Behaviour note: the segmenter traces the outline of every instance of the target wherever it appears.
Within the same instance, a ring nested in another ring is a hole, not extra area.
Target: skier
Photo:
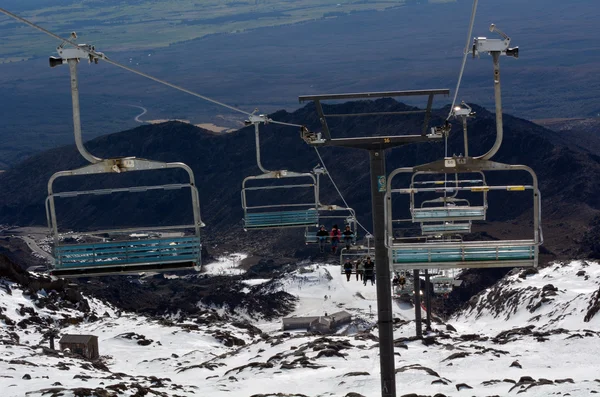
[[[336,223],[332,229],[330,234],[331,240],[332,253],[335,254],[337,250],[338,243],[340,239],[341,235],[341,232],[338,227]]]
[[[326,242],[329,235],[324,225],[321,225],[319,230],[316,235],[317,235],[317,237],[321,253],[324,253],[324,247]]]
[[[344,242],[346,245],[346,249],[349,250],[352,243],[352,241],[354,234],[350,228],[349,224],[348,226],[347,224],[343,233],[342,233],[344,241]]]
[[[346,261],[344,264],[344,271],[346,275],[347,280],[349,283],[352,272],[353,266],[349,259],[346,259]]]
[[[370,257],[367,257],[365,262],[364,263],[364,283],[363,283],[366,287],[367,280],[370,279],[372,284],[370,285],[374,285],[375,282],[374,277],[374,264],[371,259]]]

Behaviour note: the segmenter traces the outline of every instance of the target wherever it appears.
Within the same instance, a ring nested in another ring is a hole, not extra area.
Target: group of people
[[[321,253],[324,253],[325,245],[329,238],[331,245],[331,250],[332,254],[335,254],[340,241],[344,242],[346,246],[346,249],[349,249],[352,244],[354,236],[354,232],[351,230],[349,225],[346,225],[345,229],[343,232],[339,229],[337,223],[332,227],[331,231],[327,231],[324,225],[321,225],[317,233],[317,237]]]
[[[368,280],[372,281],[371,282],[371,286],[375,284],[375,265],[369,256],[363,260],[359,259],[353,263],[350,259],[346,259],[343,267],[348,283],[354,270],[357,281],[362,280],[364,285],[366,285]]]
[[[401,286],[403,287],[406,283],[406,279],[404,275],[400,275],[396,273],[394,276],[394,278],[392,280],[392,285],[395,286]]]

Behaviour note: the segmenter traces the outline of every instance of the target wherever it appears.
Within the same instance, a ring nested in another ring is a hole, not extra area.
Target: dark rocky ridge
[[[91,152],[108,157],[127,155],[166,161],[183,161],[194,169],[199,187],[203,218],[206,225],[204,241],[235,246],[275,256],[305,256],[315,253],[303,247],[301,234],[296,230],[242,233],[239,191],[243,177],[258,174],[254,153],[254,138],[251,128],[220,136],[183,123],[170,122],[159,125],[149,125],[95,139],[87,143]],[[529,165],[538,173],[542,195],[547,258],[597,255],[597,246],[588,243],[581,245],[584,234],[590,230],[590,220],[600,211],[600,158],[582,148],[569,147],[560,134],[524,120],[505,115],[505,139],[501,149],[494,159],[501,162]],[[28,225],[45,223],[44,202],[48,178],[56,171],[75,168],[85,164],[72,145],[55,149],[28,159],[0,176],[0,223]],[[101,196],[71,202],[62,208],[62,224],[69,228],[90,226],[113,227],[117,218],[120,226],[179,222],[185,213],[176,202],[178,193],[170,192],[160,196],[134,197]],[[367,155],[359,150],[327,148],[321,150],[326,163],[345,196],[365,225],[370,225],[370,198]],[[313,150],[302,142],[293,128],[269,125],[262,128],[261,141],[264,166],[270,169],[310,170],[318,163]],[[413,134],[421,130],[422,115],[334,119],[330,126],[336,136]],[[488,218],[499,222],[490,222],[484,229],[498,239],[508,231],[529,233],[529,196],[523,200],[501,193],[493,196]],[[56,183],[57,189],[104,187],[130,183],[143,184],[180,180],[173,172],[103,176]],[[388,169],[437,160],[443,155],[443,143],[406,146],[390,152],[387,157]],[[470,123],[470,154],[482,154],[491,147],[495,134],[494,115],[476,106],[477,118]],[[405,110],[413,108],[389,99],[364,101],[333,105],[327,111],[334,113]],[[293,112],[279,111],[271,116],[277,120],[307,125],[314,130],[320,129],[312,104]],[[462,132],[456,124],[450,140],[450,153],[462,153]],[[324,203],[340,203],[332,186],[325,179],[320,200]],[[508,180],[504,175],[489,175],[490,183],[520,183],[528,180]],[[441,125],[448,108],[435,111],[431,125]],[[282,196],[272,194],[270,198],[276,200]]]

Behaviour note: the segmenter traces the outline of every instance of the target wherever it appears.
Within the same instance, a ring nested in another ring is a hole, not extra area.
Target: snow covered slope
[[[282,332],[280,321],[253,320],[247,323],[223,310],[208,309],[193,317],[150,318],[120,311],[116,308],[88,297],[86,305],[75,305],[44,292],[31,295],[17,284],[5,282],[0,290],[0,396],[94,395],[219,396],[380,396],[375,287],[352,279],[348,283],[337,266],[313,264],[300,269],[282,279],[280,287],[299,298],[293,316],[311,316],[345,310],[353,315],[353,322],[333,335],[311,335],[301,331]],[[398,396],[415,394],[423,396],[507,396],[521,393],[526,396],[570,395],[587,396],[600,391],[600,314],[594,315],[600,304],[600,264],[576,262],[557,264],[530,275],[516,270],[492,288],[473,298],[469,305],[446,324],[434,324],[436,330],[421,340],[414,339],[413,307],[394,304]],[[94,334],[99,337],[100,360],[91,361],[48,349],[43,334],[53,324],[62,333]],[[249,288],[267,280],[248,281]]]

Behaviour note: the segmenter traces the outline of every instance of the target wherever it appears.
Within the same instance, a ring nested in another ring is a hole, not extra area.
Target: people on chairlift
[[[324,253],[324,250],[325,244],[329,235],[328,231],[326,230],[324,225],[321,225],[319,230],[316,235],[317,235],[317,237],[321,253]]]
[[[371,259],[370,257],[367,257],[364,263],[364,281],[363,285],[367,285],[367,280],[371,279],[371,285],[375,284],[374,263]]]
[[[346,249],[349,250],[352,243],[353,233],[349,225],[346,225],[344,232],[342,233],[345,245],[346,245]]]
[[[364,266],[363,261],[359,258],[356,262],[356,280],[359,281],[363,281],[364,270]]]
[[[350,279],[352,273],[353,265],[351,261],[350,263],[350,259],[346,259],[346,260],[344,264],[344,272],[349,283]]]
[[[341,237],[341,232],[337,224],[335,224],[332,229],[330,234],[331,240],[331,249],[333,254],[335,254],[337,250],[338,243]]]

